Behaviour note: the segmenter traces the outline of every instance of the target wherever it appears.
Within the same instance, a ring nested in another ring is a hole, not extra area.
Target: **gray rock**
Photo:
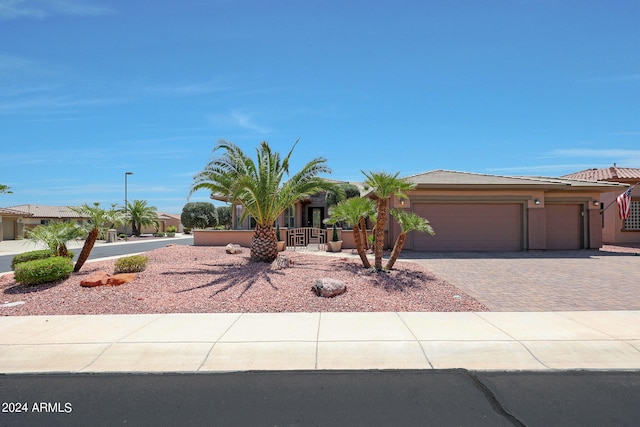
[[[312,286],[312,290],[316,293],[316,295],[328,298],[336,296],[346,292],[346,284],[340,280],[329,278],[321,278],[316,281],[316,283]]]
[[[242,248],[240,245],[229,243],[231,244],[226,245],[226,246],[225,250],[227,254],[235,254],[242,253]]]

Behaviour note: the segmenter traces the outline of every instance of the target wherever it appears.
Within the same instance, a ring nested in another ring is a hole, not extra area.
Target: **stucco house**
[[[588,249],[601,247],[603,243],[601,204],[605,193],[622,193],[628,186],[621,183],[548,177],[503,176],[444,170],[434,170],[407,177],[417,188],[407,193],[409,199],[401,200],[393,198],[389,207],[411,211],[429,220],[436,232],[435,236],[419,233],[409,233],[404,247],[409,250],[432,251],[500,251]],[[279,220],[281,227],[318,227],[328,212],[324,193],[317,193],[291,207]],[[214,231],[208,237],[196,235],[195,244],[219,244],[231,242],[249,246],[252,236],[250,218],[243,223],[234,223],[239,231],[234,234],[216,235]],[[400,232],[398,224],[389,218],[385,238],[385,247],[391,248]],[[353,238],[345,229],[341,234],[345,241],[343,248],[353,248]],[[243,208],[237,205],[234,209],[234,220],[240,218]],[[372,196],[363,190],[361,194]]]
[[[21,239],[25,237],[26,231],[42,224],[46,224],[51,221],[72,221],[80,223],[89,219],[87,217],[83,217],[69,207],[61,206],[48,206],[29,204],[4,208],[0,208],[0,241],[7,240]]]
[[[630,209],[630,216],[625,220],[620,219],[617,206],[616,199],[625,189],[618,189],[612,192],[602,193],[601,198],[603,233],[603,244],[640,244],[640,184],[632,189],[632,199]],[[627,168],[619,167],[614,163],[613,167],[588,169],[563,176],[565,178],[627,184],[631,186],[640,183],[640,168]]]
[[[391,207],[409,210],[429,220],[437,235],[433,236],[422,233],[410,233],[404,246],[408,249],[427,251],[510,251],[533,250],[561,250],[599,248],[602,244],[601,197],[603,193],[624,191],[627,186],[622,184],[561,178],[492,175],[442,170],[436,170],[407,177],[417,188],[409,193],[409,200],[391,200]],[[387,244],[392,244],[400,231],[398,225],[392,221]]]

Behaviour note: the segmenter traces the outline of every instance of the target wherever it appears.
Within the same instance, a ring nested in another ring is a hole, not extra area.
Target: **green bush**
[[[135,255],[133,256],[125,257],[118,259],[115,263],[114,274],[126,273],[134,273],[144,271],[146,267],[148,261],[148,257],[141,255]]]
[[[16,265],[20,263],[41,259],[51,258],[54,255],[52,250],[46,249],[43,250],[39,250],[22,253],[17,255],[12,259],[11,267],[12,271]]]
[[[20,263],[36,260],[50,258],[54,256],[54,252],[48,249],[42,249],[44,250],[39,250],[27,252],[20,254],[16,255],[12,260],[11,269],[14,270],[16,265]],[[68,256],[71,260],[75,256],[74,252],[68,250]]]
[[[36,285],[54,282],[67,279],[73,270],[73,264],[72,259],[65,257],[51,257],[43,259],[39,259],[20,263],[15,266],[15,278],[16,282],[26,285]]]
[[[152,234],[154,235],[152,236],[157,237],[165,237],[165,233],[163,232],[156,232]]]
[[[167,226],[166,231],[169,233],[173,233],[177,232],[177,227],[172,225],[173,226]]]

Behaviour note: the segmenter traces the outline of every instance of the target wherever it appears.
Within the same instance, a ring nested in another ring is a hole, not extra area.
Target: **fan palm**
[[[382,259],[384,244],[384,231],[386,223],[387,213],[390,198],[394,195],[399,198],[407,198],[405,192],[414,189],[416,185],[403,178],[398,178],[399,173],[391,174],[384,172],[365,172],[361,172],[366,176],[365,185],[371,188],[376,198],[377,212],[377,218],[375,228],[375,239],[374,248],[375,262],[374,266],[376,270],[382,270]]]
[[[127,220],[132,223],[132,235],[140,236],[142,232],[142,228],[146,226],[154,226],[157,228],[159,223],[157,213],[157,207],[147,205],[147,200],[134,200],[133,203],[129,202],[127,204]]]
[[[375,205],[372,199],[360,197],[350,198],[340,202],[329,211],[330,217],[325,221],[330,224],[334,224],[337,222],[346,222],[352,225],[354,239],[357,251],[363,263],[364,267],[369,268],[371,267],[369,260],[366,255],[365,244],[366,246],[366,233],[363,240],[361,234],[366,218],[375,214]]]
[[[428,220],[425,219],[412,212],[411,213],[398,209],[393,209],[389,212],[397,221],[400,226],[401,231],[397,238],[390,256],[385,268],[391,270],[402,250],[407,234],[412,231],[416,231],[425,232],[433,236],[435,233]]]
[[[78,272],[82,267],[88,258],[102,229],[124,223],[124,217],[122,213],[113,209],[108,211],[99,207],[99,203],[95,202],[93,206],[86,205],[70,208],[84,217],[89,217],[88,235],[85,240],[83,247],[74,267],[74,272]]]
[[[319,177],[320,173],[331,173],[324,158],[316,158],[304,165],[302,169],[283,182],[285,174],[289,176],[290,158],[298,140],[283,160],[279,153],[272,151],[267,142],[262,142],[257,149],[257,158],[255,162],[233,143],[222,141],[213,149],[225,151],[222,156],[211,161],[194,178],[190,194],[201,189],[206,189],[219,197],[223,197],[233,204],[239,204],[244,207],[243,220],[249,214],[255,219],[256,223],[251,245],[251,258],[256,261],[272,262],[277,256],[277,241],[273,228],[273,223],[288,207],[304,197],[322,190],[334,189],[334,185]]]
[[[81,227],[74,223],[56,222],[52,222],[45,225],[39,225],[27,233],[27,237],[34,242],[39,242],[44,244],[53,252],[54,256],[59,256],[66,257],[70,255],[67,247],[67,243],[75,239],[83,237],[84,233]]]

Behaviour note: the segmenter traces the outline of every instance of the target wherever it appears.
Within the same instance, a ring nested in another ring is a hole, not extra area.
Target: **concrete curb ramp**
[[[0,373],[98,372],[206,372],[268,370],[450,369],[457,368],[472,370],[640,370],[640,311],[606,311],[602,312],[484,312],[444,313],[392,312],[358,313],[177,314],[33,316],[0,318]]]

